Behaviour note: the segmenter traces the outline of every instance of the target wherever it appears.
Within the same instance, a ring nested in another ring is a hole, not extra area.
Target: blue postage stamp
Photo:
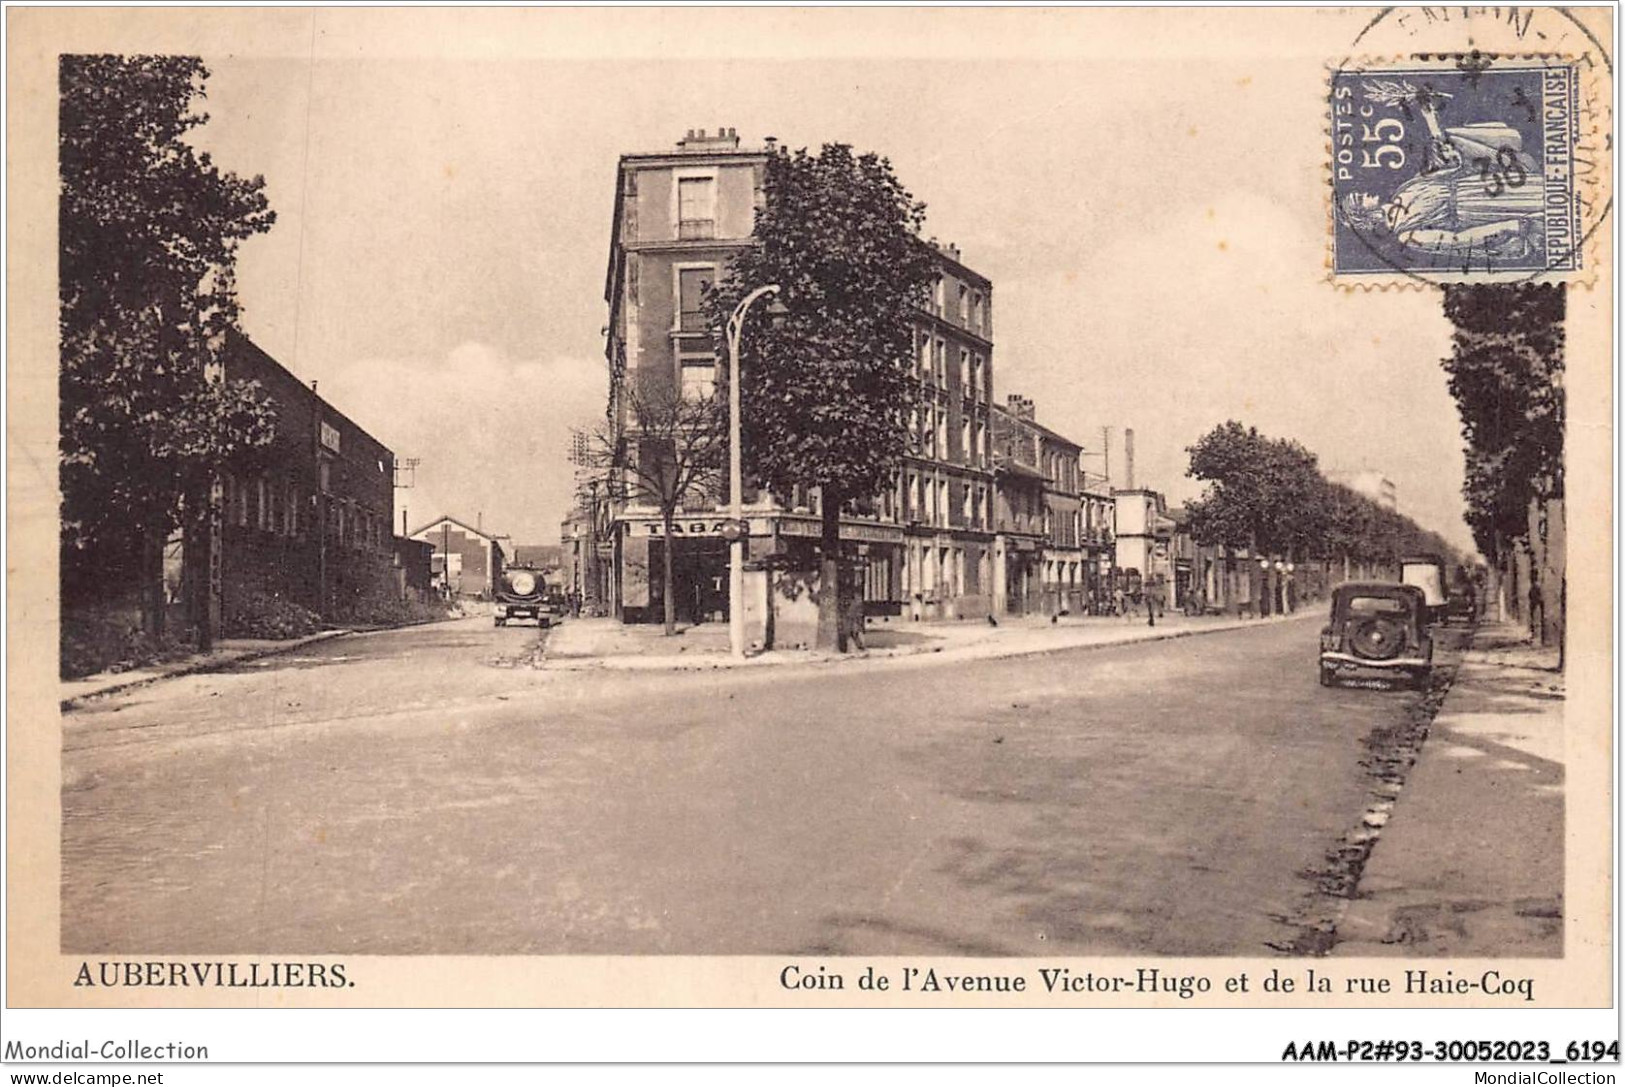
[[[1581,271],[1581,202],[1576,186],[1575,153],[1581,130],[1579,75],[1575,63],[1537,58],[1485,58],[1477,64],[1404,62],[1333,71],[1331,85],[1332,273],[1339,278],[1409,275],[1432,281],[1517,279]]]

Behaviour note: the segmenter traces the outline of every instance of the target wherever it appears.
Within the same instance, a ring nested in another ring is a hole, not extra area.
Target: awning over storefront
[[[901,526],[876,523],[844,521],[839,526],[840,538],[844,541],[891,544],[901,544],[905,538]],[[810,538],[819,538],[822,534],[822,525],[818,519],[790,516],[777,519],[779,533],[783,536]]]

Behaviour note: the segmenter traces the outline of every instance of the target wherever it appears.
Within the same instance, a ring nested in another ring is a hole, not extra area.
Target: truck
[[[1419,555],[1401,558],[1401,583],[1422,589],[1430,623],[1440,622],[1444,619],[1447,602],[1448,573],[1445,561],[1439,555]]]
[[[493,613],[495,626],[502,627],[510,620],[533,619],[541,627],[549,627],[554,619],[562,618],[568,611],[567,600],[555,572],[524,564],[515,564],[504,567],[499,574],[494,594]]]

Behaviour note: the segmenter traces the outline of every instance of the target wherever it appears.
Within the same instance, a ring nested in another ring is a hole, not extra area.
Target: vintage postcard
[[[781,9],[8,9],[7,1008],[986,1008],[1595,1009],[1612,1007],[1613,11],[1605,8]],[[1617,1039],[1503,1031],[1418,1037],[1382,1060],[1618,1060]],[[14,1060],[187,1060],[183,1052],[54,1053],[51,1038],[15,1035]],[[1249,1059],[1324,1058],[1272,1034]]]

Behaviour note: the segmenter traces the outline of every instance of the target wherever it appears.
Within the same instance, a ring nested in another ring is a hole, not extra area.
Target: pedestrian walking
[[[1545,645],[1544,630],[1544,606],[1543,595],[1539,586],[1538,582],[1531,582],[1528,594],[1528,611],[1531,635],[1539,644]]]

